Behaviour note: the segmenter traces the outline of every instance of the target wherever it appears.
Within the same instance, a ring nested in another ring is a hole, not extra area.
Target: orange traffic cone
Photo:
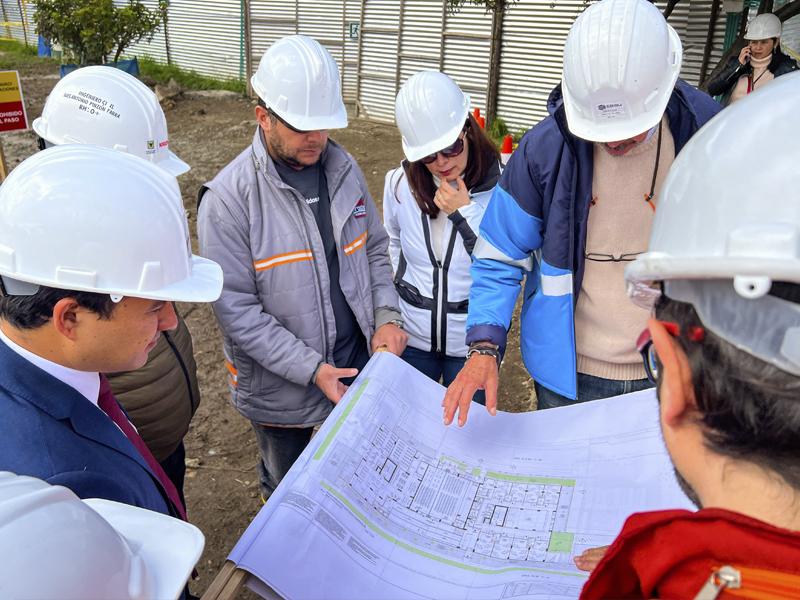
[[[508,162],[510,158],[513,151],[513,138],[511,134],[508,134],[504,137],[501,149],[501,163],[505,166]]]
[[[481,116],[481,113],[480,108],[475,108],[472,113],[473,117],[478,124],[482,129],[485,129],[485,118]]]

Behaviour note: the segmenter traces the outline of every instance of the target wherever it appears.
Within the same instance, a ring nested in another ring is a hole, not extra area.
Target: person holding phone
[[[449,385],[464,364],[468,349],[465,342],[468,299],[471,285],[470,264],[480,222],[500,174],[499,152],[469,113],[470,99],[448,75],[429,69],[415,74],[406,81],[396,97],[396,119],[406,160],[386,175],[383,204],[384,224],[390,239],[389,249],[403,318],[409,341],[402,358],[432,379]],[[480,390],[473,399],[482,403],[484,396]]]
[[[774,14],[767,13],[756,16],[749,24],[744,38],[749,41],[736,58],[732,57],[723,71],[708,84],[708,92],[714,96],[723,95],[722,105],[735,102],[770,82],[775,78],[798,69],[797,63],[781,51],[780,42],[782,27],[780,19]]]

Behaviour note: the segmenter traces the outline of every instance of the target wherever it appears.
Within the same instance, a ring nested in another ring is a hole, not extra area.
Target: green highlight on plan
[[[559,553],[571,553],[574,540],[574,534],[565,532],[552,532],[550,538],[548,548],[548,552]]]
[[[485,477],[499,480],[517,483],[552,485],[559,485],[563,487],[575,487],[576,483],[576,479],[557,478],[515,475],[497,472],[487,472]]]
[[[350,402],[314,455],[313,460],[320,460],[323,456],[334,438],[341,428],[344,422],[352,411],[364,391],[369,383],[369,379],[365,379],[359,386],[355,393],[354,397]]]

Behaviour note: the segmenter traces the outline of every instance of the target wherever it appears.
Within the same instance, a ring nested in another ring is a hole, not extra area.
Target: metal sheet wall
[[[240,68],[243,64],[242,45],[242,20],[240,0],[170,0],[168,12],[168,32],[172,63],[178,67],[205,75],[223,78],[240,78]],[[125,56],[146,56],[163,63],[167,62],[164,30],[162,26],[150,42],[135,44],[125,52]],[[157,0],[142,0],[149,9],[157,7]],[[125,0],[115,0],[115,2],[124,4]]]
[[[358,54],[360,33],[359,29],[361,20],[361,0],[343,0],[344,10],[343,53],[344,59],[339,65],[342,72],[342,91],[345,102],[350,103],[355,103],[357,99],[357,88]],[[357,28],[351,38],[349,29],[351,23]]]
[[[394,101],[399,87],[409,77],[420,70],[429,69],[442,70],[452,77],[472,99],[473,107],[485,108],[491,28],[491,14],[478,7],[469,6],[454,14],[446,13],[444,1],[416,0],[364,0],[363,7],[358,94],[359,113],[367,117],[388,122],[394,122]]]
[[[470,95],[472,107],[478,107],[485,113],[488,81],[492,24],[492,14],[479,7],[465,6],[456,13],[446,15],[443,42],[443,55],[442,70],[449,75],[457,82],[464,92]]]
[[[563,47],[568,31],[575,19],[586,7],[583,0],[567,0],[556,2],[549,0],[521,0],[510,7],[505,17],[501,54],[498,95],[498,115],[503,118],[512,131],[529,128],[547,115],[546,102],[551,90],[560,82],[563,62]]]
[[[693,85],[700,85],[700,73],[706,41],[713,0],[690,0],[686,32],[682,39],[684,47],[684,54],[681,75],[684,79]],[[726,15],[721,6],[714,27],[713,46],[706,74],[710,73],[722,56],[722,49],[725,35]]]
[[[393,121],[394,112],[395,86],[399,64],[399,22],[402,0],[362,0],[361,36],[359,51],[358,83],[357,87],[358,111],[360,115],[383,121]]]
[[[10,33],[10,38],[23,43],[27,42],[29,45],[36,46],[38,42],[38,37],[35,30],[35,25],[33,20],[35,9],[32,3],[28,2],[22,3],[15,0],[2,0],[2,5],[8,22],[23,23],[27,24],[25,28],[19,25],[0,28],[0,36],[7,37]],[[0,20],[3,20],[3,16],[0,12]]]

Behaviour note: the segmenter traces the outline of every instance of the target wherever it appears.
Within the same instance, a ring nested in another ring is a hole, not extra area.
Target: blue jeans
[[[405,361],[434,381],[440,382],[446,387],[450,385],[463,367],[466,360],[466,357],[454,357],[431,351],[424,351],[408,346],[400,357]],[[473,397],[474,402],[485,405],[485,394],[484,390],[478,390]]]
[[[567,406],[583,402],[611,397],[655,387],[648,379],[632,380],[615,380],[605,379],[585,374],[577,373],[577,386],[578,390],[577,399],[573,400],[554,392],[535,382],[535,389],[537,396],[537,410]]]
[[[261,456],[258,465],[262,498],[265,502],[274,491],[283,478],[308,444],[313,434],[313,428],[274,427],[251,422],[255,432]]]

